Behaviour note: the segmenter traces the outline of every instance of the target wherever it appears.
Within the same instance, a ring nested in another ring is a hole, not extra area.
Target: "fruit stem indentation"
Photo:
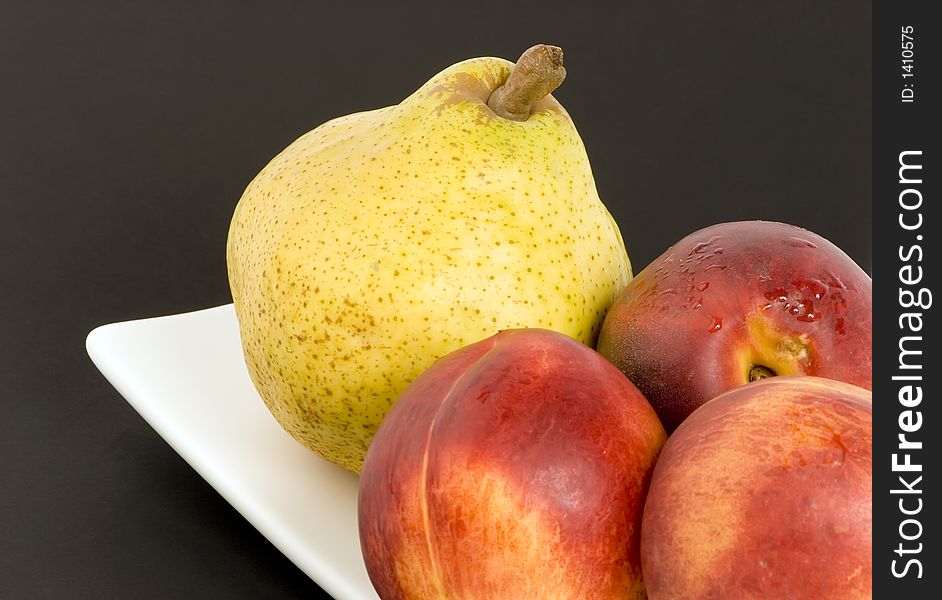
[[[748,375],[748,381],[751,382],[778,375],[775,371],[768,367],[763,365],[753,364],[750,369]]]

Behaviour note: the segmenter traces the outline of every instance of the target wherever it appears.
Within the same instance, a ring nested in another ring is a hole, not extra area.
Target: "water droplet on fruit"
[[[834,306],[847,307],[847,301],[844,295],[840,292],[832,292],[830,299],[830,304]]]
[[[814,306],[812,301],[806,299],[802,301],[801,306],[804,310],[804,314],[798,316],[797,320],[804,322],[815,322],[818,318],[818,314],[814,312]]]
[[[716,264],[712,264],[706,267],[705,267],[704,271],[718,270],[722,270],[726,268],[726,265]]]
[[[838,318],[835,323],[835,331],[840,335],[846,335],[845,322],[843,318]]]
[[[824,283],[816,279],[800,279],[792,282],[792,285],[800,292],[813,294],[816,299],[821,299],[827,292],[827,288]]]
[[[827,274],[831,280],[827,282],[828,286],[834,288],[847,289],[843,282],[841,280],[839,276],[832,272],[828,272]]]
[[[712,316],[712,323],[708,330],[711,333],[716,333],[722,329],[723,321],[722,317]]]
[[[709,282],[702,282],[696,286],[697,291],[703,292],[704,291],[710,286]]]
[[[817,248],[817,245],[809,241],[802,238],[797,237],[793,237],[785,243],[793,247],[798,247]]]
[[[720,236],[715,236],[706,241],[698,243],[691,251],[688,256],[692,256],[694,254],[702,254],[709,246],[713,245],[716,241],[720,239]]]

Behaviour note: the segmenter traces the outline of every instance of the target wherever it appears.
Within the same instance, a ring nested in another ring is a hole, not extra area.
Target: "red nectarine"
[[[543,329],[509,330],[446,356],[417,378],[400,397],[380,427],[363,464],[359,492],[359,522],[362,551],[370,578],[383,600],[447,598],[515,599],[555,597],[592,600],[644,598],[638,551],[641,511],[651,470],[666,435],[653,410],[631,382],[595,351],[561,334]]]
[[[693,412],[668,440],[657,463],[644,511],[642,537],[643,574],[651,600],[738,600],[742,599],[839,600],[870,599],[872,524],[871,392],[855,386],[815,377],[777,377],[743,386],[719,396]]]
[[[872,288],[871,278],[836,246],[810,231],[782,223],[749,221],[715,225],[688,235],[639,273],[618,296],[604,320],[597,348],[629,377],[654,407],[668,431],[675,429],[694,409],[723,392],[743,384],[772,375],[816,375],[871,388]]]

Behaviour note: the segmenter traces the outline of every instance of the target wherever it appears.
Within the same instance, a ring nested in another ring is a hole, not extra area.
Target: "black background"
[[[439,70],[461,59],[487,54],[513,58],[536,41],[563,46],[570,77],[556,94],[577,123],[592,162],[600,194],[622,228],[636,271],[686,233],[714,222],[752,218],[784,220],[805,226],[833,240],[869,271],[871,247],[871,8],[869,2],[807,2],[620,2],[597,6],[532,1],[518,7],[482,3],[325,7],[313,2],[15,3],[0,3],[0,572],[0,598],[280,598],[312,596],[318,589],[229,506],[146,425],[94,369],[84,352],[84,336],[95,326],[108,322],[186,311],[230,302],[223,255],[229,216],[245,185],[269,159],[303,132],[335,116],[398,102]]]

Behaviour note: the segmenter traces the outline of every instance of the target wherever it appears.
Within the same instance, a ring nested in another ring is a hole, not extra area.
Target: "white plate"
[[[191,466],[277,547],[320,586],[338,600],[377,599],[361,557],[356,519],[357,478],[352,474],[311,454],[284,432],[265,407],[250,380],[242,356],[237,323],[232,304],[192,313],[106,325],[91,331],[86,342],[88,353],[101,372],[141,415]]]

